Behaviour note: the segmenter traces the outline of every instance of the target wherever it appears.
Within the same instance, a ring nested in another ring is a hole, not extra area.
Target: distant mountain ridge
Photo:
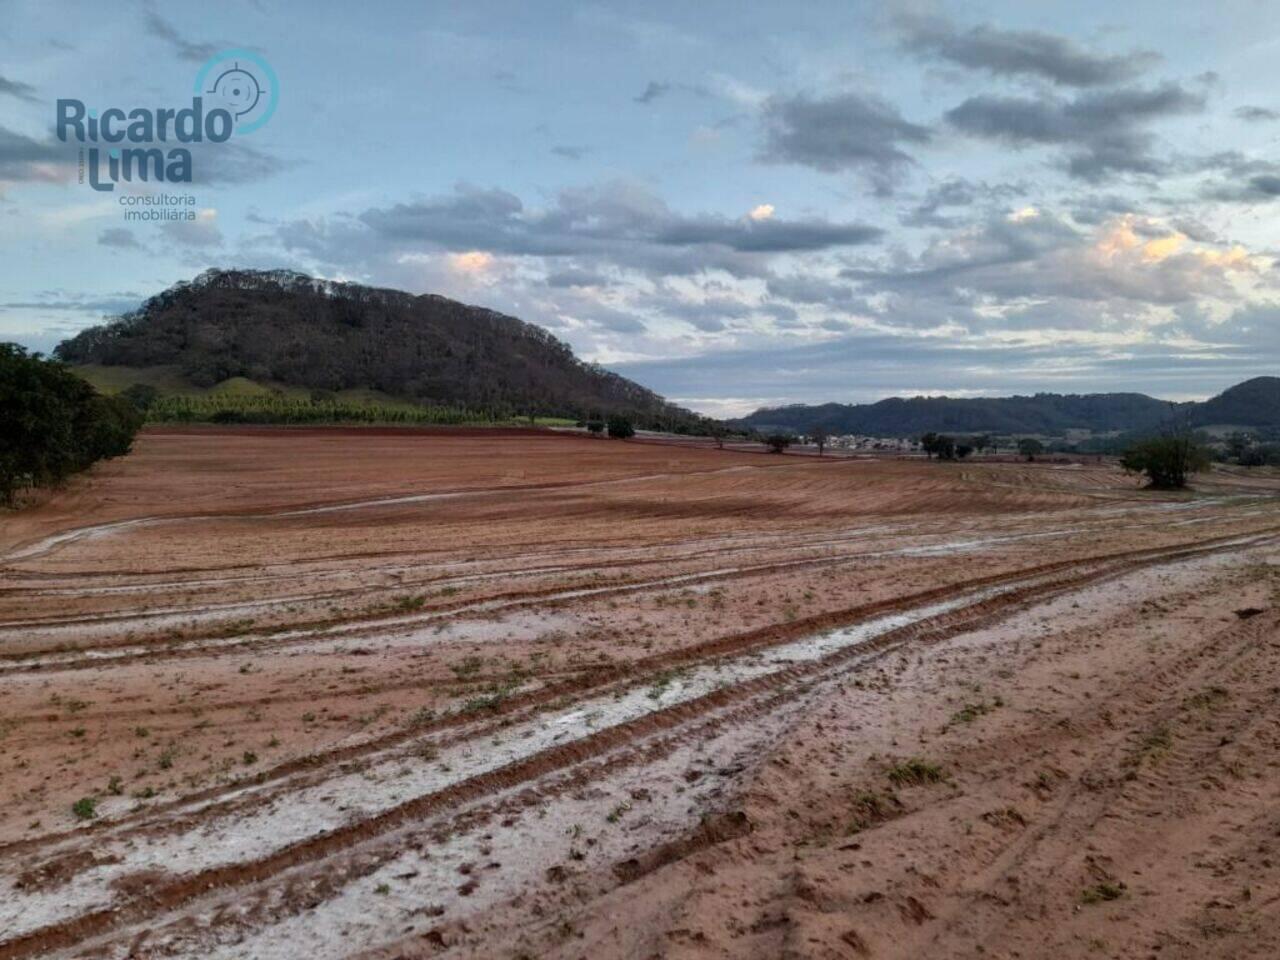
[[[700,418],[630,380],[576,357],[570,347],[540,327],[500,313],[438,296],[325,280],[290,271],[207,270],[193,280],[180,282],[146,301],[138,310],[80,333],[56,347],[55,356],[70,363],[131,367],[173,367],[194,386],[208,387],[235,377],[329,391],[364,388],[415,401],[513,413],[585,417],[627,414],[644,423],[688,423]]]
[[[1095,433],[1148,431],[1174,419],[1187,418],[1193,426],[1233,425],[1263,429],[1280,429],[1280,377],[1258,377],[1237,385],[1204,402],[1171,403],[1137,393],[1065,395],[1047,393],[999,398],[959,398],[937,397],[891,398],[868,404],[795,405],[760,409],[732,424],[761,431],[781,430],[805,433],[818,426],[832,433],[878,436],[916,436],[928,432],[1060,435],[1071,429],[1089,430]]]

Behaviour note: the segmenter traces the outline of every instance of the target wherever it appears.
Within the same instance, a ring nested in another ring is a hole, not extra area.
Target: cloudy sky
[[[785,402],[874,400],[886,395],[1137,390],[1173,399],[1207,396],[1251,375],[1280,373],[1280,4],[1268,2],[810,3],[444,3],[314,0],[305,8],[260,2],[117,4],[0,0],[0,336],[40,349],[209,266],[275,267],[447,296],[491,307],[547,327],[579,352],[698,410],[722,415]],[[97,108],[189,106],[196,71],[226,48],[249,48],[275,68],[279,108],[263,128],[195,151],[195,183],[170,189],[195,195],[196,221],[164,224],[126,222],[119,199],[78,182],[77,147],[53,139],[54,101],[74,96]]]

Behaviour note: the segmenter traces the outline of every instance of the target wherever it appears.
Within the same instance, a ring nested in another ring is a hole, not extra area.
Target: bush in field
[[[71,807],[73,813],[76,818],[82,820],[87,820],[95,818],[97,814],[96,810],[97,802],[96,798],[88,796],[79,799],[74,802]]]
[[[134,436],[143,417],[129,401],[98,395],[90,385],[58,362],[47,360],[14,344],[0,344],[0,502],[11,505],[19,488],[56,483],[99,460],[128,453]]]
[[[607,427],[609,436],[618,439],[625,439],[635,436],[635,431],[630,420],[621,416],[613,416],[609,418]]]
[[[1185,487],[1190,474],[1208,469],[1210,461],[1208,453],[1189,431],[1185,431],[1140,441],[1129,448],[1121,458],[1121,465],[1126,471],[1144,473],[1148,478],[1150,487],[1157,489],[1179,489]]]
[[[789,434],[775,433],[764,438],[763,442],[769,448],[771,452],[779,454],[783,453],[786,448],[791,445],[793,439]]]
[[[921,448],[925,451],[928,458],[935,456],[941,460],[954,460],[957,456],[957,443],[952,437],[930,432],[920,438]]]
[[[1044,452],[1044,446],[1040,441],[1033,438],[1025,438],[1018,441],[1018,449],[1020,454],[1029,462],[1034,461],[1035,457]]]
[[[586,428],[592,435],[601,435],[605,429],[605,422],[598,420],[590,420],[585,423]]]

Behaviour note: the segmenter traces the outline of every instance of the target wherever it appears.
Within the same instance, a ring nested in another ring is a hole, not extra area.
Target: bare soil
[[[348,957],[1277,957],[1280,936],[1280,475],[1217,468],[1187,493],[1153,494],[1109,464],[933,463],[916,460],[784,456],[521,431],[198,428],[147,430],[130,457],[103,464],[0,526],[0,956]]]

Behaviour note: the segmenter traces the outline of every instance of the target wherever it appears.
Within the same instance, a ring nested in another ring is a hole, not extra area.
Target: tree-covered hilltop
[[[69,363],[138,368],[170,367],[194,387],[207,387],[233,378],[326,391],[369,390],[422,404],[464,408],[486,416],[538,415],[580,418],[626,415],[643,427],[690,427],[702,419],[627,379],[575,357],[570,347],[539,327],[499,313],[441,297],[321,280],[286,271],[211,270],[154,296],[134,312],[85,331],[59,345],[55,355]]]
[[[0,342],[0,502],[12,506],[16,494],[24,488],[54,484],[102,459],[126,454],[142,421],[142,415],[128,399],[102,396],[62,364],[28,353],[19,345]]]

